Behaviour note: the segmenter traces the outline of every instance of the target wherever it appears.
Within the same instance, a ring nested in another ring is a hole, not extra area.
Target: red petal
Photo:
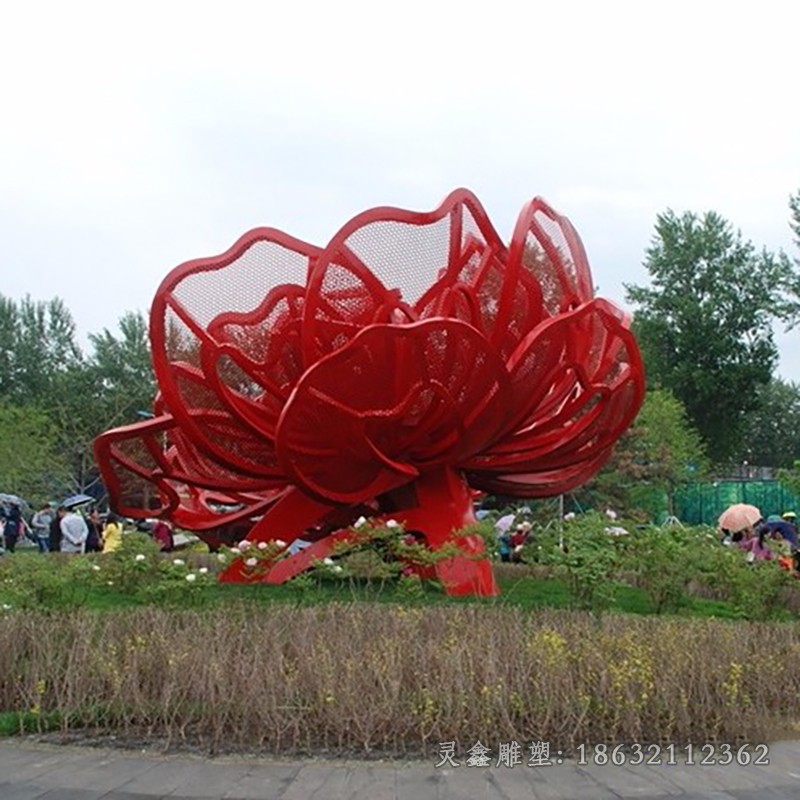
[[[188,262],[170,273],[157,292],[151,315],[151,337],[155,372],[167,408],[196,446],[231,469],[256,477],[281,480],[272,444],[278,413],[303,367],[298,341],[303,286],[285,283],[287,277],[295,277],[299,285],[306,282],[311,263],[321,251],[278,231],[264,228],[249,232],[222,256]],[[265,288],[280,283],[275,289],[265,295]]]
[[[110,499],[110,505],[124,516],[141,517],[179,514],[189,504],[196,505],[197,495],[213,488],[220,503],[231,505],[241,504],[252,509],[285,487],[231,473],[194,449],[181,434],[174,419],[168,415],[110,430],[95,439],[95,453]],[[220,516],[207,509],[207,516]]]
[[[525,339],[510,360],[512,402],[516,413],[511,424],[493,445],[460,466],[476,477],[474,484],[480,488],[506,480],[513,474],[522,475],[543,493],[565,481],[574,485],[588,479],[604,460],[616,440],[635,417],[643,401],[645,386],[643,368],[636,343],[617,309],[604,300],[593,300],[575,311],[553,318],[542,324]]]
[[[590,268],[581,240],[569,220],[558,214],[540,198],[535,198],[522,209],[516,225],[509,251],[509,272],[516,273],[518,269],[534,278],[541,288],[541,299],[548,314],[554,315],[568,311],[591,299],[594,293]]]
[[[502,364],[475,330],[455,320],[431,320],[404,326],[375,325],[363,330],[349,346],[321,360],[304,375],[285,410],[278,429],[277,449],[281,465],[306,491],[339,502],[357,502],[406,482],[433,465],[451,463],[479,450],[495,436],[506,415],[507,376]]]
[[[452,316],[481,326],[477,306],[470,309],[441,298],[458,283],[460,274],[469,267],[472,258],[481,259],[483,250],[504,260],[505,248],[474,195],[462,189],[450,194],[435,211],[423,213],[388,207],[371,209],[353,218],[333,238],[312,271],[306,299],[303,338],[306,362],[310,363],[345,345],[367,325],[385,323],[405,323],[432,316]]]

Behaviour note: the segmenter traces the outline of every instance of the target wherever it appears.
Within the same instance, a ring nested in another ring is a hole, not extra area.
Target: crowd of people
[[[722,543],[741,549],[746,555],[746,559],[750,563],[766,560],[775,560],[782,566],[800,574],[800,549],[798,542],[797,515],[792,511],[786,511],[781,516],[776,515],[763,519],[738,531],[733,532],[722,530]]]
[[[58,552],[75,554],[96,552],[105,553],[115,552],[122,545],[123,522],[117,515],[110,511],[102,515],[95,507],[87,512],[54,503],[45,503],[33,514],[28,522],[22,512],[21,503],[12,501],[0,504],[0,540],[6,553],[14,553],[21,539],[26,538],[35,545],[40,553]],[[174,538],[170,524],[159,519],[150,532],[162,551],[171,551],[174,547]]]

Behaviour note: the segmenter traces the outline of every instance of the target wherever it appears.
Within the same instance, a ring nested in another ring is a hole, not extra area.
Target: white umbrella
[[[4,493],[0,493],[0,503],[11,505],[17,505],[23,508],[27,508],[28,504],[25,500],[21,498],[16,495]]]
[[[513,523],[515,518],[515,514],[508,514],[499,518],[496,522],[494,527],[497,534],[499,535],[507,532]]]

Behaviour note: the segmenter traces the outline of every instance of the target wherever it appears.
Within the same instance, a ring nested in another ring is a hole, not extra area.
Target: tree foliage
[[[787,321],[798,311],[790,290],[796,277],[789,258],[758,250],[718,214],[710,211],[701,217],[688,211],[680,216],[670,210],[658,216],[654,236],[645,261],[652,282],[649,287],[626,285],[628,300],[636,306],[634,328],[638,336],[651,385],[669,389],[681,401],[714,460],[720,461],[740,455],[747,415],[758,407],[758,388],[769,383],[778,358],[772,327],[775,320]]]
[[[46,501],[63,486],[67,478],[68,466],[57,447],[57,431],[46,413],[34,407],[17,407],[0,402],[0,486],[3,492],[15,494],[33,501]]]
[[[742,452],[750,464],[783,468],[790,468],[800,453],[800,385],[775,378],[757,391],[758,406],[746,419]]]
[[[666,390],[653,389],[647,392],[643,405],[633,424],[620,439],[609,462],[588,487],[591,504],[597,507],[607,506],[624,510],[634,515],[651,517],[672,495],[679,484],[702,478],[709,466],[704,446],[696,430],[691,426],[681,402]]]
[[[145,317],[139,313],[126,313],[120,318],[118,335],[105,330],[89,337],[93,352],[85,356],[76,342],[76,328],[71,314],[61,300],[34,301],[27,297],[18,302],[0,295],[0,398],[9,414],[31,423],[20,426],[14,445],[16,452],[30,455],[31,472],[40,471],[47,486],[58,476],[62,492],[87,491],[98,479],[92,449],[93,439],[107,428],[134,421],[139,410],[149,408],[155,391]],[[58,464],[52,476],[42,466],[47,463]],[[25,437],[30,437],[29,447],[25,445]],[[10,473],[2,479],[12,480]],[[0,484],[3,491],[12,490]]]
[[[69,311],[59,298],[47,302],[35,301],[28,297],[19,302],[0,296],[0,396],[10,401],[23,404],[48,398],[56,388],[59,377],[80,366],[84,358],[76,341],[75,323]]]
[[[106,328],[99,334],[93,334],[89,336],[94,351],[89,365],[103,409],[102,415],[105,427],[126,424],[134,420],[139,412],[150,408],[156,389],[152,368],[147,322],[142,312],[125,312],[118,322],[120,335],[116,336]]]

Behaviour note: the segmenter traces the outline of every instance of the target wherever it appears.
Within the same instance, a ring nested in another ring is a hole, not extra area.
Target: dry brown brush
[[[328,604],[315,607],[276,606],[258,613],[243,605],[202,613],[147,609],[100,614],[85,612],[65,614],[13,613],[0,617],[0,712],[32,712],[43,720],[57,719],[59,726],[205,746],[211,751],[246,749],[282,753],[432,754],[442,742],[455,740],[463,751],[480,739],[483,743],[548,741],[553,749],[571,750],[577,743],[753,741],[786,728],[800,713],[800,626],[607,615],[600,621],[588,614],[481,606],[411,607],[364,604]]]

